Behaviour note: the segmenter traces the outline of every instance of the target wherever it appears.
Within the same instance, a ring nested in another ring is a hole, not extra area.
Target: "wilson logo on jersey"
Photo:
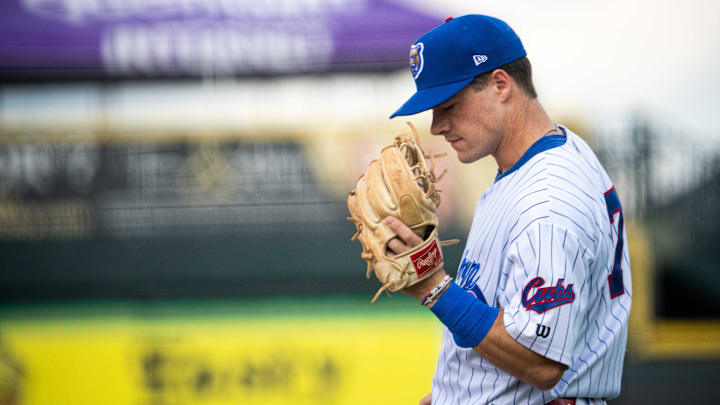
[[[537,324],[536,333],[538,337],[546,338],[550,335],[551,328],[541,324]]]
[[[559,279],[556,285],[552,287],[541,287],[545,284],[545,280],[541,277],[536,277],[531,280],[524,288],[522,292],[522,304],[528,311],[531,310],[538,313],[542,313],[550,309],[566,304],[574,302],[575,296],[573,289],[573,284],[570,284],[566,287],[563,286],[564,279]]]
[[[436,241],[433,241],[430,245],[410,256],[418,277],[422,277],[426,273],[436,268],[442,261],[442,257]]]

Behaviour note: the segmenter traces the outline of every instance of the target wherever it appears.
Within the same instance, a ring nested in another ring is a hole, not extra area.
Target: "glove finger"
[[[388,256],[392,257],[398,254],[400,254],[410,249],[411,247],[407,245],[402,241],[398,238],[394,238],[389,241],[387,245],[390,250],[392,250],[388,252]]]
[[[411,248],[421,244],[423,240],[401,221],[394,217],[389,217],[385,219],[386,225],[401,239],[408,248]]]

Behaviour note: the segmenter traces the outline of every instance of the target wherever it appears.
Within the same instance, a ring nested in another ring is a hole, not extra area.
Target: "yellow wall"
[[[345,316],[339,315],[309,318],[221,319],[130,320],[97,318],[83,321],[69,319],[17,320],[2,323],[3,348],[23,367],[20,403],[44,405],[116,404],[120,405],[160,403],[175,404],[325,404],[414,403],[429,392],[440,343],[440,325],[429,316]]]

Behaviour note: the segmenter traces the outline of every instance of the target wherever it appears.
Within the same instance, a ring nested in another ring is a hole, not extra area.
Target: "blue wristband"
[[[490,330],[498,315],[499,309],[487,305],[454,283],[451,284],[430,309],[448,328],[453,334],[456,344],[461,347],[472,348],[481,342]]]

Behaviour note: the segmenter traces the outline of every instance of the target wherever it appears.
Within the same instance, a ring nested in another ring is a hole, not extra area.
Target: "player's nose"
[[[444,135],[449,129],[449,125],[447,120],[444,116],[444,114],[436,109],[433,109],[432,112],[433,116],[430,130],[431,134],[436,135]]]

